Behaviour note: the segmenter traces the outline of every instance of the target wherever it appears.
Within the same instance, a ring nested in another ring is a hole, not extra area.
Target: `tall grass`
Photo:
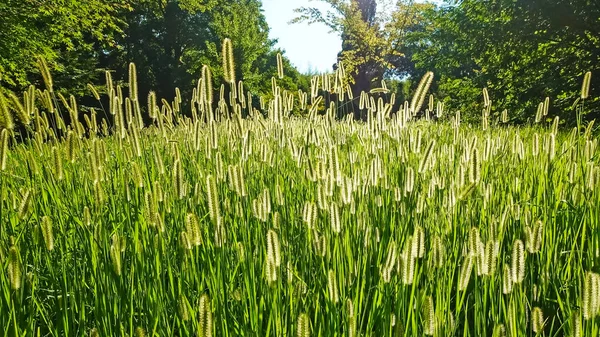
[[[459,113],[445,110],[442,121],[412,120],[428,89],[421,88],[412,104],[403,104],[399,112],[365,92],[359,97],[368,122],[336,118],[341,100],[333,108],[320,106],[324,84],[332,94],[347,91],[341,73],[314,78],[311,93],[290,93],[274,84],[274,100],[263,102],[265,111],[250,104],[251,94],[223,97],[214,109],[210,71],[205,67],[187,114],[180,112],[181,96],[170,103],[150,93],[148,112],[140,110],[135,79],[131,79],[129,97],[108,75],[107,93],[115,123],[110,125],[93,111],[85,114],[86,126],[73,101],[59,106],[47,74],[49,87],[21,111],[32,120],[24,129],[26,138],[9,129],[2,130],[0,144],[0,326],[3,335],[110,336],[423,336],[598,336],[599,330],[600,172],[596,138],[588,131],[559,132],[554,126],[506,127],[486,113],[486,129],[461,124]],[[65,124],[59,111],[67,109],[75,118]],[[301,109],[308,117],[293,117],[292,109]],[[141,124],[143,112],[153,124]]]

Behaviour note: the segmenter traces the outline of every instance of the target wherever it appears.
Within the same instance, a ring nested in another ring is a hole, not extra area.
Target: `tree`
[[[485,86],[489,90],[496,113],[507,108],[515,123],[533,119],[539,102],[549,97],[552,104],[549,115],[557,115],[566,120],[574,120],[575,112],[571,108],[573,102],[579,95],[583,74],[588,71],[597,72],[600,68],[600,20],[600,6],[593,2],[585,0],[555,0],[551,1],[533,0],[505,0],[487,1],[465,0],[457,4],[426,13],[432,24],[432,33],[425,35],[414,35],[408,38],[425,47],[416,51],[413,58],[421,70],[434,70],[438,76],[440,93],[448,96],[448,101],[454,108],[463,110],[463,115],[478,116],[483,104],[467,102],[481,102],[481,91]],[[598,99],[596,94],[595,99],[585,105],[592,109],[586,111],[598,111]],[[588,118],[596,117],[595,113],[589,113]]]
[[[434,6],[430,4],[418,4],[411,0],[397,2],[390,14],[378,12],[378,6],[384,6],[387,1],[365,0],[320,0],[330,5],[332,9],[324,13],[316,8],[300,8],[295,10],[301,15],[292,22],[323,23],[342,37],[342,50],[338,56],[338,60],[342,62],[353,86],[353,91],[355,98],[363,91],[367,91],[380,86],[379,82],[384,79],[392,79],[396,80],[415,74],[415,68],[410,56],[414,53],[416,45],[408,45],[406,38],[410,32],[421,32],[426,30],[423,13]]]
[[[303,7],[295,10],[301,15],[292,22],[323,23],[342,37],[342,50],[338,56],[338,60],[343,62],[346,71],[351,77],[351,81],[354,86],[353,90],[356,96],[362,91],[368,91],[374,81],[381,79],[388,64],[385,57],[388,50],[388,45],[379,20],[377,16],[377,0],[320,0],[331,6],[332,10],[323,14],[319,9]]]
[[[57,87],[68,88],[71,93],[83,91],[87,83],[92,81],[100,75],[96,70],[99,50],[113,48],[115,39],[122,31],[125,22],[116,13],[129,10],[128,0],[85,0],[77,1],[59,0],[53,1],[31,0],[5,0],[0,3],[0,17],[4,18],[0,30],[0,87],[7,89],[21,89],[34,81],[39,80],[39,76],[33,78],[29,75],[37,73],[36,60],[38,56],[44,57],[52,69]]]
[[[155,91],[158,97],[172,98],[176,87],[182,88],[187,95],[198,77],[197,73],[192,74],[188,71],[199,62],[200,54],[214,34],[209,28],[210,18],[208,11],[214,8],[216,1],[192,0],[183,1],[175,0],[137,0],[133,5],[132,11],[123,14],[127,27],[117,42],[117,48],[113,48],[104,52],[101,59],[102,67],[108,70],[115,70],[115,79],[126,79],[128,72],[128,63],[133,62],[137,65],[139,92],[144,93]]]
[[[233,42],[233,51],[235,63],[236,79],[243,80],[245,87],[256,93],[267,93],[271,87],[271,77],[277,74],[275,59],[277,54],[274,50],[275,41],[268,38],[269,28],[261,8],[261,2],[256,0],[223,0],[216,9],[211,12],[211,28],[215,33],[215,38],[207,43],[203,61],[207,64],[220,64],[221,54],[221,45],[224,38],[230,38]],[[213,67],[215,74],[222,77],[222,67]]]
[[[154,90],[159,98],[173,99],[176,87],[180,89],[185,108],[197,83],[203,65],[210,66],[217,89],[221,77],[221,45],[224,38],[232,38],[236,65],[236,79],[244,81],[246,89],[261,94],[269,92],[271,87],[270,77],[277,73],[275,42],[268,38],[268,28],[259,0],[77,0],[6,0],[0,3],[0,15],[7,20],[0,27],[0,90],[18,92],[23,90],[30,84],[41,84],[42,80],[36,65],[37,56],[43,57],[50,66],[55,88],[65,94],[84,98],[79,100],[81,111],[94,107],[101,109],[108,106],[108,99],[103,94],[101,107],[86,85],[93,83],[100,93],[104,93],[104,71],[110,71],[114,80],[126,91],[129,62],[137,65],[137,80],[141,106],[145,107],[145,94]],[[302,81],[299,73],[284,59],[287,75],[292,77],[293,85]]]
[[[174,94],[175,87],[179,87],[184,97],[190,98],[204,65],[210,66],[216,90],[224,82],[221,64],[222,57],[221,52],[224,38],[232,39],[236,78],[243,81],[246,89],[256,94],[265,94],[271,90],[271,76],[276,74],[275,56],[277,52],[274,48],[275,41],[268,38],[269,28],[261,9],[261,2],[257,0],[228,0],[224,1],[206,0],[138,0],[126,17],[127,27],[123,36],[117,43],[120,47],[104,54],[104,68],[116,70],[116,78],[124,79],[127,75],[127,64],[132,61],[137,65],[139,88],[140,92],[155,91],[158,97],[171,98]],[[288,67],[286,73],[294,78],[300,75],[285,61]]]

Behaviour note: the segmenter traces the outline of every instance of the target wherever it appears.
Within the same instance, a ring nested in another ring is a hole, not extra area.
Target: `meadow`
[[[3,128],[0,139],[0,334],[7,336],[555,336],[598,336],[600,325],[600,209],[598,144],[592,125],[571,129],[559,128],[559,120],[544,116],[548,106],[540,106],[538,123],[522,127],[501,123],[508,116],[491,116],[486,92],[482,125],[462,124],[459,111],[447,111],[426,94],[433,74],[427,73],[412,101],[392,112],[393,96],[384,85],[354,99],[343,84],[343,67],[334,74],[314,76],[312,92],[289,92],[278,86],[279,77],[274,77],[272,98],[255,98],[231,77],[214,98],[210,71],[206,67],[190,102],[177,93],[172,101],[160,100],[150,92],[148,107],[140,107],[134,65],[130,65],[130,83],[116,84],[108,73],[104,94],[89,86],[96,97],[111,103],[95,110],[79,110],[76,100],[53,92],[51,76],[45,73],[46,89],[31,88],[21,96],[13,98],[16,119],[26,126],[19,132]],[[367,118],[365,122],[339,116],[350,100],[358,101]],[[425,117],[414,118],[425,101]]]

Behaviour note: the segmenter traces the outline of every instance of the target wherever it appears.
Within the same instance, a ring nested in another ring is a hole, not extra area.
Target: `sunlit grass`
[[[187,118],[181,111],[182,97],[158,105],[154,96],[149,105],[152,124],[143,126],[136,90],[124,99],[122,89],[109,83],[109,113],[114,115],[113,126],[96,120],[95,113],[85,113],[85,123],[65,123],[58,117],[61,110],[80,117],[73,100],[59,106],[47,99],[22,109],[33,118],[25,137],[3,129],[0,145],[0,290],[0,326],[4,335],[28,335],[291,336],[595,336],[599,334],[600,286],[598,267],[600,246],[597,139],[590,132],[562,131],[546,126],[508,127],[485,117],[485,129],[461,124],[453,111],[439,122],[413,120],[409,109],[392,112],[388,101],[363,100],[369,119],[366,123],[334,118],[339,111],[331,109],[318,116],[316,104],[324,101],[315,89],[311,96],[286,92],[274,82],[275,99],[261,113],[250,105],[251,95],[223,95],[214,112],[205,68]],[[309,117],[292,117],[293,100]],[[331,92],[347,90],[331,85]],[[110,128],[112,136],[100,136]]]

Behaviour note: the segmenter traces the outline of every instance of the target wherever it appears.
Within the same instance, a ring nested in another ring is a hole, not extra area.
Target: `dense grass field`
[[[516,127],[501,125],[490,117],[481,128],[462,124],[458,113],[446,111],[439,121],[413,120],[409,108],[391,112],[385,87],[359,98],[369,120],[335,119],[336,107],[321,114],[316,113],[326,91],[337,91],[333,80],[313,84],[322,88],[311,93],[287,93],[274,82],[275,100],[261,100],[262,110],[251,108],[250,98],[237,87],[229,97],[222,92],[216,111],[209,106],[213,100],[206,71],[192,99],[192,109],[184,114],[181,96],[159,106],[150,94],[150,122],[144,125],[134,80],[125,99],[119,86],[107,84],[113,123],[100,122],[101,113],[79,111],[75,102],[48,91],[27,91],[18,118],[27,123],[27,139],[8,129],[1,131],[0,148],[0,334],[8,336],[544,336],[598,336],[600,327],[600,172],[597,141],[590,129],[559,131],[556,124]],[[61,114],[67,115],[84,122],[64,123]],[[307,117],[292,117],[291,110],[309,112]],[[337,95],[338,107],[345,99]]]

